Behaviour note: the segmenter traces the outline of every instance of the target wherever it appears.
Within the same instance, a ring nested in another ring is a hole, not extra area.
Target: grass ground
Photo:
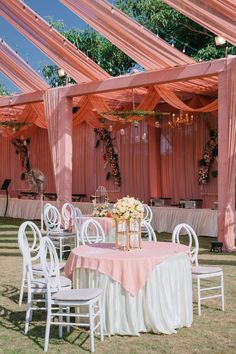
[[[168,335],[147,333],[136,337],[120,336],[106,337],[104,344],[96,339],[95,346],[96,354],[139,354],[143,353],[172,354],[236,354],[236,313],[235,309],[236,291],[236,254],[225,254],[209,253],[211,238],[200,237],[200,252],[199,259],[201,264],[212,264],[221,266],[224,270],[225,282],[225,297],[226,309],[224,313],[216,308],[220,299],[213,299],[202,306],[202,316],[198,318],[196,302],[194,302],[194,316],[192,328],[180,328],[176,334]],[[30,354],[43,353],[45,321],[45,313],[36,312],[31,323],[28,336],[23,335],[25,312],[25,305],[18,306],[19,289],[21,278],[22,259],[19,252],[17,242],[17,231],[22,220],[5,218],[0,218],[0,267],[1,271],[0,286],[0,353],[9,354]],[[60,340],[58,336],[58,328],[52,328],[48,353],[89,353],[89,340],[85,331],[74,330]],[[164,241],[170,241],[170,234],[159,234],[158,239]]]

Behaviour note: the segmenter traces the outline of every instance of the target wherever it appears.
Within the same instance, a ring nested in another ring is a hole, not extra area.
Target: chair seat
[[[47,285],[46,285],[47,283],[45,279],[38,279],[40,280],[35,280],[31,282],[31,287],[35,289],[46,289]],[[60,276],[60,279],[61,287],[70,287],[71,285],[71,280],[63,276]],[[51,279],[52,289],[54,284],[55,278],[53,278]]]
[[[201,266],[196,266],[198,267],[193,267],[192,270],[192,274],[200,275],[201,274],[209,274],[222,272],[222,268],[218,267],[211,267],[205,266],[207,267]]]
[[[53,301],[54,300],[63,301],[86,301],[91,300],[102,294],[102,289],[98,288],[91,288],[89,289],[77,289],[63,290],[56,293],[52,296]]]
[[[32,270],[35,271],[42,271],[42,268],[40,263],[36,263],[38,264],[35,264],[32,266]],[[60,262],[59,264],[59,268],[60,270],[64,269],[66,262]]]

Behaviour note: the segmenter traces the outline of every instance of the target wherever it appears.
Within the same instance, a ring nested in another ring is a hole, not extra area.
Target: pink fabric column
[[[218,181],[218,198],[219,204],[218,227],[218,241],[223,242],[224,244],[224,249],[229,252],[236,251],[235,242],[235,187],[236,165],[236,59],[228,59],[226,70],[219,75],[219,149],[218,164],[219,168]]]
[[[150,193],[150,197],[156,197],[161,196],[161,173],[160,175],[161,168],[160,161],[161,163],[160,154],[160,129],[155,128],[153,127],[149,127],[149,153],[148,157],[149,165],[149,179]]]
[[[56,190],[58,198],[58,205],[60,209],[63,203],[71,201],[72,191],[72,98],[61,98],[61,89],[52,89],[45,92],[44,96],[45,112],[48,125],[49,144],[50,144],[51,153],[55,178]]]

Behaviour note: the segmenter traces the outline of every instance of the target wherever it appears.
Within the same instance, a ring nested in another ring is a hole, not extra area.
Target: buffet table
[[[155,231],[160,232],[165,232],[172,233],[176,225],[180,223],[186,223],[190,225],[195,231],[197,235],[210,236],[217,237],[217,210],[205,209],[189,209],[174,207],[152,207],[153,215],[152,225]]]
[[[180,223],[187,223],[192,226],[198,235],[217,237],[217,210],[205,209],[187,209],[175,207],[151,207],[153,215],[152,225],[155,231],[172,233],[175,226]],[[9,201],[7,216],[17,218],[21,218],[31,220],[36,219],[40,219],[40,200],[10,198]],[[93,204],[89,202],[73,202],[73,206],[79,207],[84,215],[92,214],[93,208]],[[4,215],[6,202],[5,198],[0,198],[0,216]],[[56,205],[56,201],[44,201],[49,203]]]
[[[189,248],[183,245],[164,242],[143,242],[143,248],[126,252],[114,248],[114,244],[97,244],[80,246],[72,251],[65,266],[65,273],[68,277],[73,278],[73,288],[99,287],[104,290],[102,301],[103,305],[104,330],[106,334],[137,335],[141,332],[150,332],[170,334],[175,333],[178,328],[191,326],[193,317],[192,312],[192,280],[190,259],[188,254]]]

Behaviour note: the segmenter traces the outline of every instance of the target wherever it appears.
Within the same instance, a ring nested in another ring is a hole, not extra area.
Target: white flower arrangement
[[[109,209],[109,205],[108,203],[106,204],[96,204],[96,205],[93,211],[93,216],[96,217],[106,217],[108,214]]]
[[[138,200],[132,197],[127,196],[120,199],[115,203],[113,208],[112,211],[112,216],[117,219],[133,221],[138,219],[142,219],[143,218],[144,210],[143,204]]]

